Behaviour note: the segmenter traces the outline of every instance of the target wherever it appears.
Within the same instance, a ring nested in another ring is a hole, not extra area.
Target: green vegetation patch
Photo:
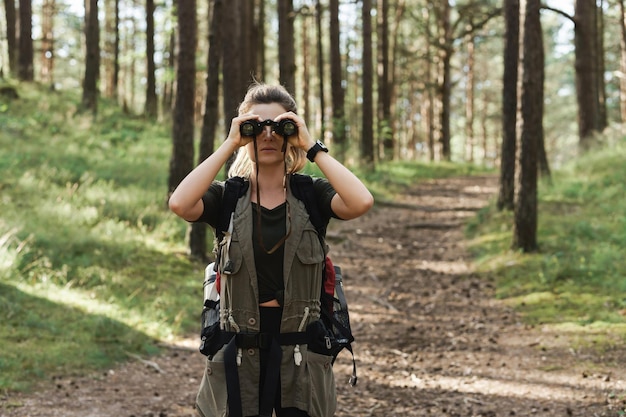
[[[622,341],[626,341],[626,259],[624,251],[626,247],[626,164],[626,140],[622,139],[609,147],[592,151],[576,160],[554,174],[551,183],[540,183],[538,241],[541,249],[535,254],[524,254],[510,250],[513,231],[513,213],[498,212],[494,205],[482,210],[468,227],[472,247],[480,272],[496,280],[499,297],[516,306],[529,323],[557,325],[570,324],[579,329],[602,324],[601,328],[621,334]]]
[[[127,116],[114,106],[103,101],[97,118],[76,111],[79,98],[67,93],[57,93],[40,90],[36,85],[19,85],[20,98],[1,102],[0,120],[3,130],[0,141],[0,311],[2,350],[0,361],[0,389],[27,389],[41,379],[48,379],[57,374],[77,374],[108,366],[133,354],[148,355],[158,351],[158,341],[167,341],[198,330],[203,266],[190,262],[185,254],[186,224],[166,209],[167,171],[171,142],[169,125]]]

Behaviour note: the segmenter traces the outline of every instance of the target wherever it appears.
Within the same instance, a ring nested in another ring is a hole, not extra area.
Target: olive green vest
[[[305,205],[289,192],[287,198],[290,208],[291,232],[285,243],[283,268],[285,289],[281,333],[302,331],[310,323],[320,318],[320,297],[324,251],[320,244],[316,230],[309,220]],[[245,195],[239,199],[234,214],[228,254],[224,245],[220,259],[221,281],[220,306],[220,318],[223,329],[230,332],[260,332],[257,278],[255,268],[252,239],[253,219],[250,186]],[[295,345],[282,346],[281,381],[281,407],[296,407],[305,411],[312,417],[330,417],[334,415],[336,404],[336,389],[331,361],[332,357],[308,351],[306,345],[298,346],[303,359],[298,366],[294,357]],[[197,398],[197,408],[204,417],[219,417],[228,416],[223,348],[215,355],[207,359],[206,368]],[[243,416],[255,416],[259,414],[260,355],[257,348],[249,348],[238,352],[241,359],[238,368],[243,412]]]

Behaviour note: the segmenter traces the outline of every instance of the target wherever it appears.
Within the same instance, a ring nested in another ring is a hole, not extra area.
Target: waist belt
[[[309,338],[306,332],[296,332],[275,334],[267,333],[246,333],[222,332],[222,340],[226,346],[224,352],[224,363],[225,367],[229,414],[232,417],[243,417],[237,359],[238,349],[244,349],[257,348],[269,351],[263,390],[260,394],[259,417],[271,417],[277,387],[279,380],[279,375],[282,358],[282,352],[281,345],[308,344]]]

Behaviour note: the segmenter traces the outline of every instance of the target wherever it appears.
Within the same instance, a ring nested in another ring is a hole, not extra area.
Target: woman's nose
[[[261,136],[264,139],[272,139],[274,138],[273,134],[273,130],[272,126],[264,126]]]

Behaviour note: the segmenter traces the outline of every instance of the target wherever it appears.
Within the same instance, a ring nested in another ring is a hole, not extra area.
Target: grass
[[[44,93],[35,86],[20,85],[20,100],[0,102],[0,173],[0,310],[2,350],[0,357],[0,389],[25,389],[38,379],[50,377],[56,373],[79,373],[127,358],[128,353],[146,355],[157,352],[157,341],[169,340],[196,330],[202,266],[190,262],[184,254],[186,225],[165,209],[167,164],[171,143],[168,126],[126,116],[113,106],[104,103],[97,118],[77,113],[79,98],[65,93]]]
[[[517,307],[528,323],[549,325],[559,329],[563,326],[576,327],[579,331],[592,333],[594,329],[602,329],[602,333],[613,333],[626,342],[626,258],[623,251],[626,246],[626,187],[624,183],[626,176],[626,141],[622,138],[611,145],[590,152],[554,173],[552,181],[540,183],[538,239],[540,249],[537,253],[525,254],[510,250],[512,234],[513,213],[498,212],[493,205],[481,211],[468,228],[472,248],[482,273],[493,278],[497,284],[497,296]]]

